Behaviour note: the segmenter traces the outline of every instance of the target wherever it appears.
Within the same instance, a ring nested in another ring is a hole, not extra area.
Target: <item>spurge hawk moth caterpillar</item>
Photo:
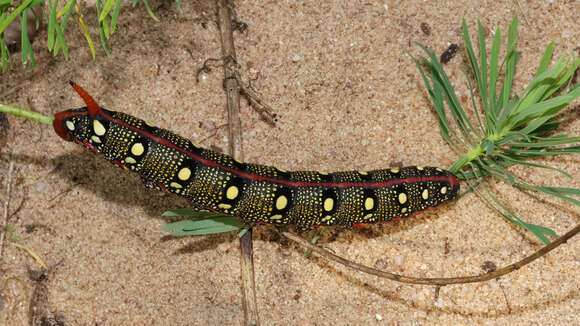
[[[229,156],[203,148],[185,138],[124,113],[101,108],[91,96],[79,86],[71,82],[72,86],[85,102],[86,107],[63,111],[56,114],[53,124],[56,133],[65,140],[75,142],[103,155],[106,159],[123,168],[138,173],[146,186],[185,196],[195,207],[236,216],[248,224],[265,223],[280,225],[294,224],[298,229],[307,229],[316,226],[338,225],[353,226],[407,217],[418,212],[456,198],[459,188],[458,179],[451,173],[440,168],[415,166],[368,171],[353,171],[329,173],[310,171],[291,172],[273,167],[240,162]]]

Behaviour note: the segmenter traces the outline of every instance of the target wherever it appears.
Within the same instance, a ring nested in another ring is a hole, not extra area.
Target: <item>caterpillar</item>
[[[139,174],[145,186],[184,196],[189,199],[195,208],[228,214],[237,217],[249,225],[264,223],[279,225],[294,225],[297,229],[304,230],[318,226],[341,225],[349,227],[407,217],[416,213],[456,198],[459,190],[459,182],[455,175],[440,168],[415,166],[368,171],[352,171],[329,173],[310,171],[291,172],[274,167],[241,162],[229,156],[203,148],[185,138],[124,113],[102,109],[87,92],[71,81],[73,87],[87,106],[58,112],[53,121],[53,129],[62,138],[82,145],[95,152],[103,154],[105,159],[122,168]]]

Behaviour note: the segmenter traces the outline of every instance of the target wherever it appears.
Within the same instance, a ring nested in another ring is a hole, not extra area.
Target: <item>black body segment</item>
[[[274,167],[239,162],[229,156],[205,149],[174,133],[151,125],[142,120],[123,113],[103,109],[81,108],[61,112],[56,115],[54,126],[58,134],[65,139],[79,143],[96,152],[102,153],[106,159],[121,167],[138,173],[146,186],[163,190],[187,197],[195,207],[229,214],[240,218],[248,224],[267,223],[282,225],[292,224],[301,229],[307,229],[314,226],[335,225],[351,226],[401,218],[456,198],[459,188],[458,180],[453,174],[439,168],[415,166],[371,171],[355,171],[328,173],[309,171],[288,172]]]

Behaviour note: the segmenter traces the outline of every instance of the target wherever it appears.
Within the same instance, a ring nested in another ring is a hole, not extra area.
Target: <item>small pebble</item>
[[[35,188],[37,192],[43,193],[47,190],[48,186],[48,184],[41,182],[42,183],[38,183]]]

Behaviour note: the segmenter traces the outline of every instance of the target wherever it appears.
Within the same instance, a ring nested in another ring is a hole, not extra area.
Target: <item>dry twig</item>
[[[242,138],[240,114],[240,86],[237,78],[236,55],[233,41],[231,1],[225,0],[217,0],[217,17],[222,47],[222,55],[224,59],[224,86],[227,96],[229,139],[230,154],[236,159],[243,161],[244,155],[243,156]],[[252,237],[252,231],[250,228],[240,239],[240,246],[241,256],[240,260],[242,281],[242,293],[245,325],[259,325],[259,318],[255,287],[253,258]]]
[[[4,211],[2,223],[0,226],[0,261],[2,260],[3,248],[4,241],[6,232],[6,227],[8,222],[10,205],[11,193],[12,175],[14,168],[14,162],[10,160],[7,176],[7,184],[6,199],[4,203]]]
[[[580,232],[580,223],[571,230],[551,243],[543,247],[534,253],[517,262],[494,271],[479,275],[443,278],[420,278],[407,276],[379,270],[357,263],[348,260],[318,246],[313,244],[299,236],[289,232],[282,232],[283,236],[311,250],[327,260],[336,262],[350,268],[369,274],[403,283],[441,286],[453,284],[460,284],[482,282],[497,278],[515,271],[550,252]]]

